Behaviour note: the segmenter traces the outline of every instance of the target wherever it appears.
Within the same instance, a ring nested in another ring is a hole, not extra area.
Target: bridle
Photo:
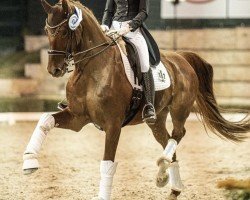
[[[101,44],[83,51],[75,53],[72,52],[72,46],[70,40],[72,41],[73,39],[73,31],[71,30],[69,30],[69,34],[70,34],[68,38],[66,49],[65,51],[53,49],[48,50],[48,55],[51,56],[64,56],[64,63],[67,67],[66,68],[66,72],[68,73],[72,72],[74,68],[76,65],[77,64],[84,61],[95,57],[102,53],[110,47],[114,45],[116,45],[116,40],[117,42],[118,38],[114,40],[113,38],[112,41],[113,42],[105,42]],[[49,25],[48,20],[47,18],[46,21],[45,29],[48,29],[55,30],[51,35],[54,37],[59,33],[61,28],[64,24],[68,22],[69,18],[68,16],[67,19],[64,20],[58,24],[53,26]],[[78,55],[86,54],[86,55],[92,51],[97,49],[101,47],[105,47],[98,51],[98,52],[91,55],[75,61],[75,57],[80,56]],[[58,69],[61,70],[63,69]]]

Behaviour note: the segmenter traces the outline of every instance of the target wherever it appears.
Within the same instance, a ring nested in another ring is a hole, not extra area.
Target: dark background
[[[43,10],[41,5],[40,0],[1,0],[0,5],[0,50],[8,49],[12,49],[21,50],[23,47],[23,35],[36,35],[43,34],[43,28],[46,16]],[[218,27],[222,28],[225,27],[246,26],[250,26],[250,20],[246,19],[188,19],[169,19],[165,20],[161,19],[160,14],[160,8],[161,0],[150,0],[150,15],[147,21],[147,24],[150,29],[162,29],[185,28],[193,28],[214,27]],[[102,16],[105,5],[106,0],[81,0],[83,4],[92,9],[99,21],[101,21]],[[47,0],[52,4],[56,3],[58,0]]]

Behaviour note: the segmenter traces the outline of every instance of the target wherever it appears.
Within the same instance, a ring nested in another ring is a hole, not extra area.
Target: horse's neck
[[[102,79],[110,79],[110,77],[108,78],[109,74],[114,74],[112,73],[106,73],[112,71],[113,71],[113,65],[106,64],[104,63],[109,63],[108,60],[110,59],[114,59],[114,54],[116,54],[117,48],[109,47],[109,48],[102,52],[100,54],[93,58],[91,58],[84,63],[79,63],[79,68],[85,69],[84,70],[85,78],[89,77],[93,77],[98,83]],[[89,19],[85,20],[82,25],[83,26],[81,47],[80,51],[85,51],[92,48],[105,43],[109,43],[113,41],[105,35],[100,28],[99,25],[96,20],[91,17],[88,16]],[[89,56],[99,52],[104,48],[107,46],[103,46],[99,48],[98,48],[86,56]],[[87,55],[82,55],[85,56]],[[92,59],[93,61],[90,60]]]
[[[84,22],[82,34],[82,45],[81,45],[83,50],[86,50],[92,48],[101,44],[109,41],[108,39],[102,31],[97,23],[94,19],[90,18]]]

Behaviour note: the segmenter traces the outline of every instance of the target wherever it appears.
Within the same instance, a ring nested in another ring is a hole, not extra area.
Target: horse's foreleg
[[[110,200],[112,188],[113,178],[116,171],[117,165],[117,163],[113,161],[115,160],[115,156],[119,140],[121,129],[120,127],[114,128],[116,127],[113,127],[106,131],[105,150],[103,161],[101,161],[100,168],[101,177],[99,189],[99,194],[97,199]]]
[[[24,161],[23,166],[24,174],[29,174],[35,171],[39,168],[39,164],[37,158],[40,151],[47,135],[48,135],[49,131],[55,127],[64,128],[75,130],[79,130],[82,125],[79,119],[73,116],[70,111],[67,109],[65,110],[52,115],[47,113],[43,114],[40,119],[32,135],[24,153],[23,158]]]
[[[32,135],[24,153],[23,158],[24,161],[23,166],[24,174],[29,174],[35,171],[39,168],[39,164],[37,158],[38,155],[41,149],[43,143],[47,135],[51,129],[55,127],[55,120],[53,116],[50,114],[46,113],[41,116],[41,117]]]

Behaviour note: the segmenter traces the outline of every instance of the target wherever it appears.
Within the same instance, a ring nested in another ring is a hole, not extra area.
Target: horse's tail
[[[236,113],[242,112],[242,110],[228,110],[220,108],[217,103],[214,95],[213,86],[213,70],[212,66],[199,56],[197,54],[190,52],[177,52],[182,56],[188,61],[195,71],[197,75],[199,82],[199,88],[198,95],[196,101],[198,109],[197,111],[200,113],[202,120],[203,124],[207,126],[211,131],[220,137],[223,138],[238,142],[243,140],[247,136],[243,133],[246,133],[250,131],[250,119],[248,113],[245,118],[240,121],[236,122],[231,122],[225,119],[220,113],[228,111]]]

